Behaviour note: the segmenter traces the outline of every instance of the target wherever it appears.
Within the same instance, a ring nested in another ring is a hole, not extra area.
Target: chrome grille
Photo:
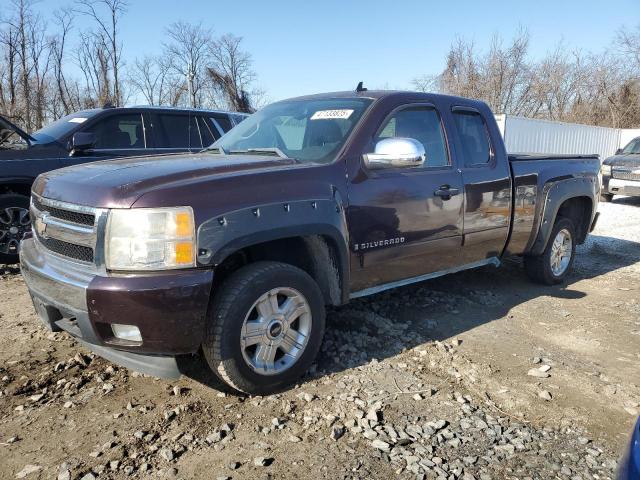
[[[33,200],[33,204],[37,210],[44,211],[46,210],[51,216],[63,220],[81,225],[93,226],[95,222],[95,215],[91,214],[57,208],[53,207],[49,205],[45,207],[40,199],[34,196]]]
[[[52,200],[33,195],[31,207],[32,231],[39,244],[47,250],[57,255],[80,263],[95,264],[96,258],[95,252],[97,243],[98,232],[97,219],[104,210]]]
[[[93,248],[84,246],[76,245],[53,238],[49,238],[45,239],[38,237],[39,242],[46,248],[60,255],[85,262],[94,262],[94,252]]]
[[[636,181],[640,181],[640,170],[620,169],[612,169],[612,178],[625,180]]]

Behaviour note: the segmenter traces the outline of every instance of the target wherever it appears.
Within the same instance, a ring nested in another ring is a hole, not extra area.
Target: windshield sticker
[[[325,110],[317,111],[311,116],[310,120],[335,119],[348,119],[354,111],[353,109],[336,109],[334,110]]]
[[[86,121],[88,119],[84,117],[75,117],[67,121],[70,123],[76,123],[80,124]]]

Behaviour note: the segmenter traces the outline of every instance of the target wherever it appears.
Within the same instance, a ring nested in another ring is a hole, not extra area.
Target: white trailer
[[[511,153],[543,153],[574,154],[599,154],[601,161],[612,155],[632,139],[640,135],[640,129],[620,129],[576,124],[536,119],[501,114],[495,116],[504,139],[507,151]]]

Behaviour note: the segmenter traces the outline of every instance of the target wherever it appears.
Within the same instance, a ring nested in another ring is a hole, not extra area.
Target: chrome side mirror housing
[[[422,143],[414,139],[410,138],[395,137],[379,140],[375,146],[374,152],[363,155],[365,165],[370,169],[395,168],[417,167],[424,164],[426,157],[426,152]]]

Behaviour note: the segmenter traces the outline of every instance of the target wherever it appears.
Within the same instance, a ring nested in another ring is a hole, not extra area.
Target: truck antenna
[[[363,86],[363,82],[361,80],[356,87],[356,92],[364,92],[368,90],[367,88]]]

